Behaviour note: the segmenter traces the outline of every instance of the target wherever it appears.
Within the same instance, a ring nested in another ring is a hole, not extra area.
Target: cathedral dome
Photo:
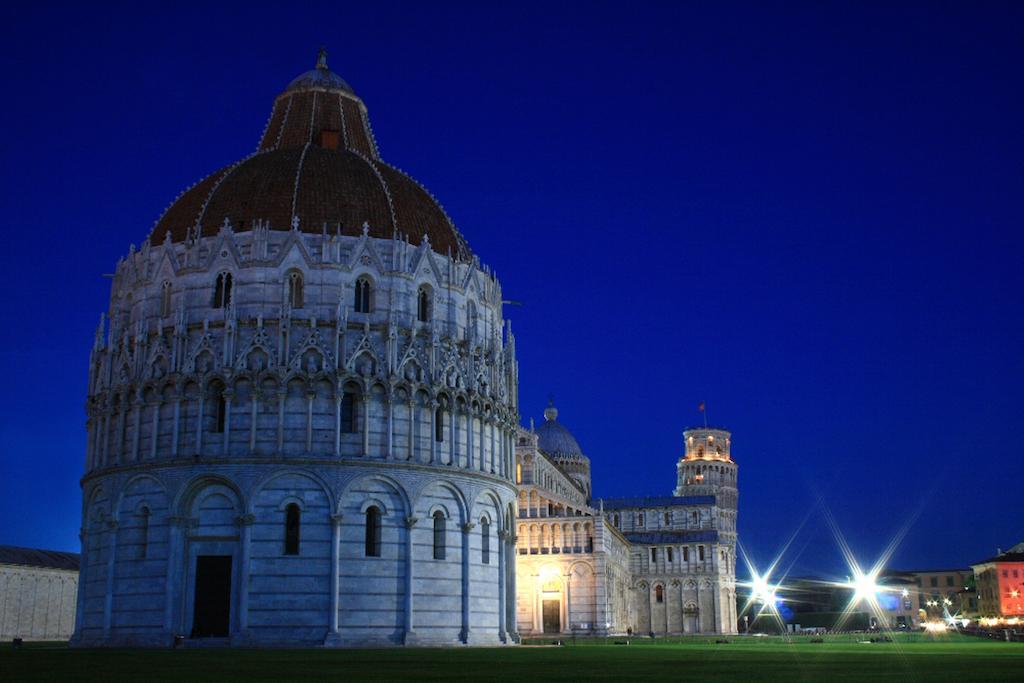
[[[467,261],[471,256],[468,245],[440,204],[415,179],[381,159],[367,118],[366,107],[346,81],[328,69],[323,51],[315,68],[295,78],[275,101],[264,133],[256,152],[207,176],[182,193],[158,220],[149,238],[155,245],[168,238],[175,243],[202,236],[213,236],[227,221],[236,232],[245,232],[260,224],[272,230],[286,231],[295,228],[305,233],[359,236],[365,223],[370,236],[387,239],[407,235],[413,245],[428,241],[434,251]]]
[[[584,456],[581,449],[573,434],[557,420],[558,411],[552,403],[544,412],[545,421],[536,430],[538,441],[538,447],[546,453],[557,458],[576,457]]]

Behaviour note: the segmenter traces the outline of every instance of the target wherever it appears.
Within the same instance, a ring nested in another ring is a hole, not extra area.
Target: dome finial
[[[318,55],[316,66],[317,69],[328,70],[327,59],[327,51],[325,46],[321,46],[319,50]]]
[[[549,402],[547,407],[544,412],[544,416],[546,421],[555,421],[558,415],[558,411],[554,404],[553,396],[549,395]]]

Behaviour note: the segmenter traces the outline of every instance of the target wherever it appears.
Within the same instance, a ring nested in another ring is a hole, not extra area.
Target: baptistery
[[[516,345],[503,316],[500,282],[472,251],[441,205],[412,177],[381,159],[362,99],[328,67],[323,51],[314,69],[297,77],[277,96],[255,152],[200,179],[165,210],[146,239],[117,263],[108,311],[96,333],[89,366],[86,463],[83,479],[82,567],[74,645],[166,645],[193,642],[279,646],[405,644],[507,643],[515,641],[514,440],[518,423]]]

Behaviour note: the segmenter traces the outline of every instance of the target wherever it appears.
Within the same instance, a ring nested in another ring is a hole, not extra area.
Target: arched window
[[[356,427],[355,393],[351,391],[344,391],[342,396],[341,407],[341,430],[346,433],[356,433]]]
[[[213,308],[226,308],[231,301],[232,293],[232,275],[227,272],[222,272],[217,275],[214,294]]]
[[[639,512],[641,513],[638,513],[638,526],[642,526],[641,527],[645,526],[645,516],[643,512]]]
[[[522,481],[522,463],[516,463],[516,483],[521,485]]]
[[[490,526],[489,522],[486,518],[482,518],[480,522],[481,530],[481,560],[483,564],[490,564]]]
[[[616,528],[620,527],[620,515],[616,512],[613,516],[613,524]]]
[[[444,412],[442,406],[438,406],[435,410],[435,441],[440,442],[444,442]]]
[[[298,505],[294,503],[291,503],[286,506],[285,513],[285,534],[284,555],[299,555],[300,528],[300,523],[301,511]]]
[[[381,557],[381,514],[380,509],[376,506],[371,506],[366,510],[365,531],[365,557]]]
[[[223,433],[225,428],[227,407],[223,385],[216,384],[213,390],[215,403],[215,418],[214,433]]]
[[[698,548],[698,561],[704,562],[705,558],[705,548],[703,545],[699,545]]]
[[[674,555],[672,547],[668,547],[666,550],[666,558],[669,563],[672,563],[674,560],[673,555]]]
[[[293,270],[288,272],[286,279],[286,296],[289,306],[293,309],[301,309],[304,305],[304,282],[301,272]]]
[[[669,512],[665,512],[664,515],[664,522],[665,526],[670,526],[671,524],[671,513]]]
[[[692,514],[692,522],[694,526],[700,525],[699,524],[699,514],[697,511],[693,511]]]
[[[369,313],[371,305],[371,284],[369,278],[362,276],[357,279],[355,286],[354,310],[359,313]]]
[[[160,317],[165,318],[171,315],[171,296],[172,290],[170,281],[164,281],[161,287]]]
[[[655,588],[655,599],[657,603],[664,603],[664,589],[662,585],[657,585]]]
[[[431,297],[429,288],[425,286],[420,286],[418,290],[417,301],[417,319],[421,322],[429,322],[431,315]]]
[[[148,557],[149,547],[149,538],[150,512],[149,508],[144,506],[139,512],[140,518],[140,539],[139,554],[140,558],[144,559]]]
[[[436,560],[442,560],[446,557],[445,534],[445,529],[446,521],[443,513],[439,510],[433,513],[433,558]]]

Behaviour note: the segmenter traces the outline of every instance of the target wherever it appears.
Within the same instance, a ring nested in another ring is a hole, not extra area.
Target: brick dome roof
[[[348,84],[327,68],[325,54],[322,50],[316,68],[297,77],[276,100],[257,152],[206,177],[184,192],[159,218],[149,238],[159,244],[168,234],[173,242],[216,234],[227,218],[237,232],[251,230],[254,222],[265,222],[274,230],[291,230],[295,218],[302,232],[359,235],[365,222],[372,237],[391,238],[396,234],[407,235],[414,245],[428,238],[433,250],[465,260],[471,255],[468,245],[438,202],[415,179],[380,159],[363,103]]]

